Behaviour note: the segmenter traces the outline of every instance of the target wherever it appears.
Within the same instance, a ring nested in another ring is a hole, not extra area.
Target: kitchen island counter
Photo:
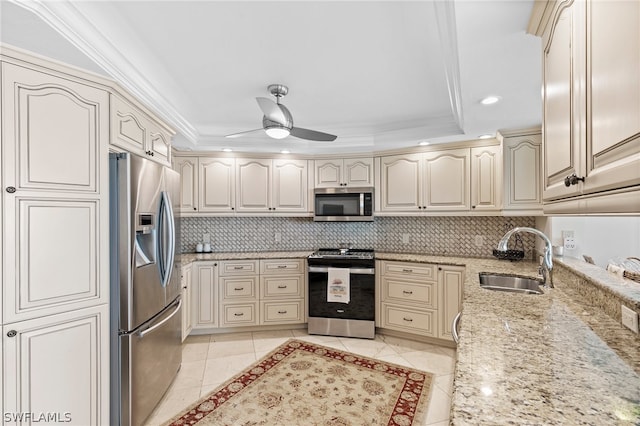
[[[640,338],[606,315],[590,301],[588,284],[578,290],[564,285],[563,280],[555,279],[555,289],[545,289],[542,295],[514,294],[480,288],[478,273],[483,272],[508,273],[532,277],[537,277],[537,264],[525,261],[516,262],[482,259],[390,253],[376,253],[376,259],[459,265],[466,267],[460,328],[450,422],[455,425],[550,424],[640,424]]]

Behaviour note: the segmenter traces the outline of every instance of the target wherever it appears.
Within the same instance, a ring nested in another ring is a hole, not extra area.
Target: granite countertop
[[[413,254],[376,252],[376,259],[433,263],[466,266],[463,299],[450,420],[454,425],[500,425],[504,424],[535,425],[545,424],[640,425],[640,338],[606,315],[589,300],[590,285],[576,291],[556,278],[554,289],[546,289],[543,295],[526,295],[480,289],[478,274],[482,272],[510,273],[530,277],[537,277],[537,264],[525,261],[513,262],[482,258],[462,258]],[[310,252],[216,253],[181,255],[183,264],[198,260],[277,258],[301,258],[309,256]],[[626,295],[635,290],[626,289]]]
[[[253,259],[306,258],[314,252],[312,251],[275,251],[271,252],[222,252],[200,253],[183,253],[177,256],[178,258],[178,262],[182,265],[187,265],[194,261],[228,260],[238,260],[245,259],[249,260]]]
[[[554,289],[545,289],[544,295],[526,295],[486,290],[479,287],[478,272],[512,273],[536,278],[538,265],[531,262],[512,262],[487,259],[451,258],[447,257],[376,253],[378,259],[428,262],[466,266],[463,303],[450,421],[454,425],[477,424],[500,425],[504,424],[533,425],[547,424],[640,425],[640,338],[593,306],[581,301],[581,297],[556,279]],[[580,293],[586,293],[591,290],[586,286]]]

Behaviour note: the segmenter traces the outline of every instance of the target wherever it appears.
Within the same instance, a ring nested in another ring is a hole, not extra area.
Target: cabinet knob
[[[194,211],[198,209],[196,208],[195,206],[193,209]]]
[[[585,177],[578,177],[574,172],[572,175],[568,176],[564,179],[564,183],[566,187],[570,187],[571,185],[575,185],[580,181],[584,182],[585,181]]]
[[[10,186],[6,188],[6,191],[9,193],[14,193],[16,192],[16,188],[12,186]]]
[[[234,210],[236,208],[232,207],[231,206],[231,210]]]
[[[18,333],[14,330],[11,330],[7,332],[7,337],[10,337],[11,338],[16,336],[17,334]]]
[[[474,205],[472,205],[472,209],[475,209],[477,207]]]
[[[422,209],[422,206],[418,206],[419,209]]]

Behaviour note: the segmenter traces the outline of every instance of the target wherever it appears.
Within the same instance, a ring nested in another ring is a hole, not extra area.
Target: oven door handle
[[[350,274],[369,275],[375,275],[375,268],[343,268],[348,270]],[[324,273],[328,273],[328,267],[309,266],[307,271],[311,273],[315,272]]]

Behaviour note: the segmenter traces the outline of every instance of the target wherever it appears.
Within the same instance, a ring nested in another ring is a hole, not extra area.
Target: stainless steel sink
[[[542,294],[543,292],[540,286],[542,283],[536,279],[510,275],[505,275],[486,273],[480,273],[479,276],[481,287],[486,289],[500,291],[529,294]]]

